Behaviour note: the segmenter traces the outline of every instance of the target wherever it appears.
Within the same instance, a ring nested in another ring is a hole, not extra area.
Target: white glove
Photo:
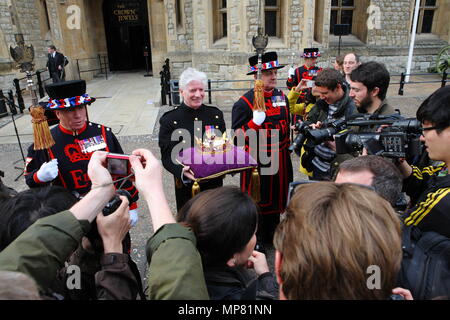
[[[291,67],[288,72],[289,78],[293,77],[295,74],[295,68]]]
[[[262,111],[258,111],[256,110],[254,111],[253,112],[253,122],[257,125],[259,126],[260,125],[263,123],[266,117],[266,113]]]
[[[37,178],[42,182],[48,182],[53,180],[57,177],[58,173],[58,159],[54,159],[49,162],[45,162],[40,168],[37,172]]]
[[[137,224],[138,218],[138,209],[132,209],[134,210],[129,210],[129,213],[131,221],[131,227],[133,227]]]

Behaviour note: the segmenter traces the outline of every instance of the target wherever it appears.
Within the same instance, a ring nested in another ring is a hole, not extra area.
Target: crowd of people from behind
[[[145,149],[134,150],[129,157],[132,174],[119,177],[108,172],[108,157],[111,152],[122,154],[123,150],[110,128],[89,121],[87,107],[96,100],[86,93],[86,84],[82,80],[58,82],[47,86],[49,100],[45,110],[54,112],[60,123],[50,130],[56,144],[48,149],[36,150],[29,146],[24,180],[31,189],[17,193],[0,183],[0,299],[129,300],[141,299],[218,300],[339,299],[366,300],[450,298],[449,279],[439,275],[449,271],[447,248],[435,249],[426,266],[411,273],[411,261],[427,250],[406,252],[411,241],[423,248],[420,241],[439,238],[439,244],[450,240],[450,182],[447,169],[450,161],[450,87],[442,87],[421,103],[416,118],[422,124],[420,139],[425,149],[422,158],[387,158],[370,153],[370,147],[338,154],[333,137],[317,144],[311,134],[300,148],[300,169],[310,180],[294,183],[290,149],[291,133],[301,122],[311,130],[318,130],[335,121],[347,121],[358,115],[398,120],[402,118],[386,100],[390,77],[385,65],[372,61],[362,62],[356,52],[337,57],[331,69],[316,66],[321,54],[317,48],[306,48],[303,54],[305,64],[288,72],[288,94],[277,88],[278,70],[282,68],[276,52],[265,52],[260,64],[256,55],[249,58],[249,75],[263,83],[264,110],[255,108],[256,90],[247,91],[232,107],[231,129],[243,137],[240,147],[249,152],[251,135],[256,134],[259,183],[255,201],[254,168],[240,171],[240,186],[223,186],[223,176],[199,182],[190,166],[173,160],[174,150],[192,148],[196,142],[193,136],[215,130],[224,133],[226,126],[221,109],[203,104],[207,79],[203,72],[188,67],[180,76],[181,105],[160,117],[159,145],[162,159]],[[148,268],[147,283],[142,287],[142,276],[130,255],[132,244],[129,231],[138,221],[137,202],[139,198],[146,202],[154,231],[146,245]],[[176,199],[167,199],[163,187],[163,168],[173,175]],[[385,126],[371,124],[354,130],[363,133],[380,133]],[[265,252],[274,245],[274,274],[270,269]],[[270,165],[258,157],[267,153],[271,162],[277,161],[275,170],[262,174]],[[173,133],[189,132],[193,138],[188,142],[180,135],[174,141]],[[376,281],[369,286],[369,270],[374,267]],[[113,199],[119,201],[113,212],[105,211]],[[434,278],[426,274],[419,277],[418,270],[433,272]],[[176,202],[177,212],[171,212],[169,202]],[[196,195],[191,191],[200,183],[200,193]],[[73,271],[79,270],[80,278],[73,280]],[[399,204],[401,199],[410,201],[403,208]],[[441,257],[440,263],[428,263]]]

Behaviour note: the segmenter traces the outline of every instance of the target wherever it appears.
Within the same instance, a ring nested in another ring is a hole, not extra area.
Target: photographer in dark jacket
[[[324,121],[342,120],[357,112],[354,101],[349,96],[349,89],[345,83],[344,77],[336,70],[329,68],[324,70],[316,76],[314,91],[320,98],[310,112],[307,119],[308,121],[313,123],[313,127],[317,129],[322,127]],[[349,158],[349,155],[340,155],[336,156],[334,142],[328,141],[316,146],[310,139],[305,145],[305,152],[302,157],[302,166],[308,170],[313,172],[312,177],[315,180],[331,180],[332,173],[339,165],[343,161]]]
[[[450,177],[448,174],[448,167],[450,164],[450,150],[448,147],[450,140],[450,87],[446,86],[437,90],[422,103],[417,112],[417,119],[422,123],[423,129],[423,133],[420,139],[424,143],[430,159],[436,161],[443,161],[440,165],[424,167],[411,166],[405,161],[401,162],[399,168],[404,176],[404,189],[414,202],[414,206],[405,212],[404,223],[408,226],[416,226],[422,231],[434,231],[450,238]]]

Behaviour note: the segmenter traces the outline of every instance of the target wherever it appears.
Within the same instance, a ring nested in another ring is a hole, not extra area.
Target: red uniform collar
[[[60,124],[59,123],[59,128],[63,133],[74,136],[82,133],[86,130],[87,126],[87,122],[86,121],[84,125],[80,130],[76,131],[69,130],[65,128]]]
[[[274,90],[273,88],[271,91],[264,91],[264,96],[265,98],[272,97]]]
[[[314,67],[316,66],[308,67],[305,65],[303,65],[303,68],[307,70],[310,70],[316,68]]]

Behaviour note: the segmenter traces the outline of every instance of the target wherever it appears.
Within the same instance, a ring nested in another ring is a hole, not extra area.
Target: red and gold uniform
[[[293,175],[291,159],[288,149],[290,142],[289,128],[290,116],[287,98],[281,90],[275,89],[270,92],[264,92],[266,111],[266,119],[260,126],[256,125],[253,121],[253,103],[254,93],[253,89],[242,96],[234,105],[232,111],[232,129],[234,129],[236,135],[243,134],[248,138],[252,136],[247,131],[251,129],[256,131],[258,138],[257,144],[258,148],[257,153],[251,150],[252,143],[246,145],[246,149],[253,155],[258,154],[257,158],[260,170],[260,200],[259,205],[262,215],[280,214],[285,211],[289,183],[292,182]],[[241,189],[250,194],[251,170],[241,173]],[[268,163],[261,163],[260,155],[268,157],[270,156],[272,160],[278,160],[278,164]],[[261,174],[261,169],[269,167],[277,169],[272,174],[268,175]],[[278,130],[278,134],[279,139],[273,139],[277,136],[273,130]]]
[[[91,182],[87,173],[88,164],[93,152],[88,153],[82,152],[79,142],[88,139],[106,142],[106,147],[102,150],[115,153],[124,153],[117,139],[111,129],[102,125],[90,122],[86,122],[85,126],[77,132],[65,129],[60,125],[56,126],[51,129],[51,133],[56,143],[50,149],[35,151],[32,144],[28,150],[25,171],[25,179],[27,184],[30,188],[39,187],[49,184],[58,185],[63,187],[82,196],[86,194],[91,188]],[[38,180],[37,173],[42,164],[53,159],[58,159],[58,175],[53,181],[46,183]],[[138,192],[130,180],[126,180],[121,188],[128,191],[132,197],[130,205],[130,209],[137,209]],[[115,183],[117,189],[123,181]]]

